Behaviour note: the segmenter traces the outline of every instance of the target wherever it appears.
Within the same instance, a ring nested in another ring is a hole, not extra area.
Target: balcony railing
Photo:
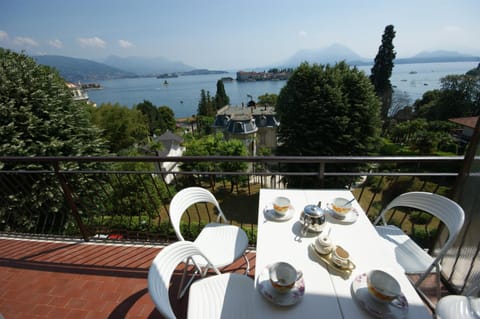
[[[427,191],[441,194],[450,197],[463,161],[463,157],[274,157],[213,157],[0,157],[0,233],[10,236],[74,237],[89,241],[166,242],[177,240],[169,220],[168,210],[169,202],[177,191],[185,187],[196,185],[210,189],[215,195],[230,222],[244,228],[249,236],[251,246],[255,246],[259,188],[349,188],[372,221],[387,203],[396,196],[407,191]],[[426,248],[433,248],[440,222],[419,212],[408,214],[401,210],[391,213],[390,219],[408,232]],[[202,225],[216,219],[215,210],[210,205],[198,205],[189,209],[182,220],[182,231],[187,239],[193,239]],[[237,172],[234,164],[242,163],[248,168]]]

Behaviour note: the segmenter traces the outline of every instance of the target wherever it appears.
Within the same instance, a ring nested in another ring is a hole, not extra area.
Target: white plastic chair
[[[180,285],[181,289],[187,275],[189,266],[197,260],[203,260],[206,266],[202,275],[203,277],[209,269],[213,269],[217,275],[206,277],[193,282],[190,288],[188,303],[187,318],[207,319],[224,318],[251,318],[253,314],[254,283],[250,277],[235,273],[221,274],[218,270],[198,248],[190,241],[178,241],[162,249],[154,259],[150,267],[148,275],[148,291],[156,307],[165,318],[172,319],[176,318],[171,306],[169,296],[169,289],[172,275],[179,264],[185,263],[183,274]]]
[[[382,221],[383,226],[376,226],[377,231],[396,252],[398,262],[404,269],[407,274],[420,274],[419,278],[414,284],[415,288],[418,288],[425,278],[434,270],[437,274],[437,291],[439,294],[440,280],[441,260],[445,254],[454,242],[462,227],[465,219],[463,209],[455,202],[443,196],[426,192],[409,192],[401,195],[392,200],[384,209],[374,222],[375,225]],[[449,233],[447,240],[436,256],[432,256],[417,244],[398,227],[391,225],[387,225],[385,217],[386,212],[395,207],[407,207],[417,209],[431,214],[439,219],[447,228]]]
[[[478,298],[478,291],[480,287],[478,283],[465,292],[465,295],[449,295],[441,298],[437,303],[435,309],[435,318],[440,319],[476,319],[480,318],[480,298]]]
[[[249,270],[249,261],[245,254],[248,244],[248,237],[244,230],[237,226],[227,224],[228,222],[222,211],[218,202],[212,193],[206,189],[199,187],[189,187],[178,192],[171,201],[169,210],[170,218],[178,240],[185,240],[181,233],[180,223],[183,213],[191,206],[198,203],[210,203],[214,205],[218,211],[218,216],[216,222],[208,223],[201,231],[194,242],[205,255],[211,260],[213,265],[218,268],[224,267],[232,263],[243,255],[246,261],[246,274]],[[201,260],[197,262],[200,267],[204,266]]]

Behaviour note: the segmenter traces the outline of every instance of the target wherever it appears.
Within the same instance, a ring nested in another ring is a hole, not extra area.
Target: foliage
[[[102,136],[109,141],[109,145],[111,153],[118,153],[123,150],[133,147],[137,143],[146,141],[148,134],[148,126],[147,121],[141,111],[116,104],[103,104],[93,111],[92,116],[92,120],[97,126],[103,130]]]
[[[280,145],[277,150],[277,155],[298,156],[333,156],[368,155],[372,154],[376,151],[379,144],[379,102],[375,94],[371,83],[364,73],[355,68],[350,68],[346,63],[342,62],[334,66],[312,65],[304,63],[297,68],[281,91],[278,100],[276,109],[280,124],[278,135]],[[349,169],[355,169],[344,165],[328,165],[336,170]],[[318,182],[314,180],[305,181],[305,186],[317,187]],[[337,187],[345,185],[345,181],[334,181]],[[299,182],[289,178],[289,186]],[[318,171],[318,166],[312,166],[311,171]],[[292,166],[288,166],[288,170],[296,169]]]
[[[408,144],[412,150],[424,155],[433,153],[439,150],[448,151],[456,151],[456,144],[450,132],[455,126],[455,124],[444,121],[427,121],[423,118],[419,118],[414,120],[399,123],[392,128],[390,134],[392,141],[401,144]]]
[[[157,215],[163,199],[169,196],[168,186],[164,183],[160,176],[149,174],[119,174],[116,178],[112,178],[108,184],[104,186],[108,195],[103,206],[107,214],[118,215],[147,215],[153,218]],[[155,171],[153,163],[139,162],[124,162],[112,164],[112,169],[116,171],[124,171],[151,172]],[[139,154],[131,153],[128,156],[134,156]]]
[[[419,225],[424,225],[429,223],[432,219],[433,218],[431,214],[421,211],[413,211],[409,213],[409,218],[412,223]]]
[[[195,139],[191,139],[185,142],[186,149],[184,153],[185,156],[247,156],[247,151],[246,146],[239,140],[234,139],[230,140],[225,140],[222,133],[218,133],[215,135],[209,135]],[[248,166],[246,163],[236,162],[200,162],[196,163],[186,163],[181,166],[182,170],[205,172],[223,171],[228,172],[243,172],[247,170]],[[234,176],[229,176],[225,177],[231,182],[231,189],[233,192],[233,186],[238,184],[239,180]],[[210,182],[214,183],[216,177],[213,175],[209,175]]]
[[[211,97],[209,91],[204,91],[206,90],[202,89],[197,111],[197,116],[203,116],[214,117],[216,113],[216,109],[215,102]]]
[[[276,94],[272,94],[266,93],[263,95],[258,96],[258,104],[261,105],[276,106],[278,98],[278,95]]]
[[[72,99],[72,95],[65,82],[53,69],[36,64],[32,58],[6,50],[0,48],[0,154],[7,156],[59,156],[104,154],[105,150],[104,141],[99,136],[99,131],[90,124],[88,114],[82,104],[78,104]]]
[[[212,134],[213,131],[212,126],[214,122],[214,117],[210,116],[204,116],[200,115],[196,117],[197,135],[199,136],[203,136],[207,135]]]
[[[466,75],[478,77],[480,77],[480,62],[477,67],[470,70],[466,72]]]
[[[396,53],[394,50],[393,40],[395,36],[394,25],[387,25],[382,36],[382,42],[374,61],[374,65],[371,70],[370,80],[374,86],[377,95],[382,101],[381,111],[380,114],[385,126],[388,119],[392,98],[392,87],[390,79],[394,65],[393,60],[395,59]]]
[[[226,105],[230,104],[230,100],[225,91],[224,85],[222,80],[218,80],[216,86],[215,105],[216,110],[220,109]]]
[[[104,155],[107,151],[105,142],[100,136],[100,131],[90,123],[86,104],[73,101],[72,94],[65,82],[54,69],[37,64],[31,57],[0,48],[0,153],[4,156],[85,156]],[[66,213],[68,209],[59,182],[59,175],[47,174],[35,174],[20,177],[16,174],[1,174],[0,185],[16,185],[4,189],[0,203],[0,220],[5,221],[7,216],[13,216],[4,227],[9,227],[31,231],[34,226],[30,223],[34,220],[40,225],[44,223],[56,231],[60,231],[67,221]],[[3,165],[2,170],[53,170],[51,163],[26,165],[21,164]],[[94,188],[88,179],[72,177],[68,183],[83,184],[92,191]],[[98,168],[99,164],[69,164],[70,168]],[[65,168],[60,165],[59,169]]]
[[[420,101],[417,101],[414,106],[418,116],[426,118],[428,120],[447,120],[451,118],[460,117],[476,116],[480,114],[480,77],[465,75],[449,75],[441,79],[441,89],[433,91],[426,92]]]
[[[152,137],[155,134],[160,135],[168,130],[172,131],[176,128],[176,124],[173,110],[167,106],[163,106],[157,107],[147,100],[144,100],[143,102],[136,105],[135,108],[138,110],[146,117],[149,131],[149,133]]]

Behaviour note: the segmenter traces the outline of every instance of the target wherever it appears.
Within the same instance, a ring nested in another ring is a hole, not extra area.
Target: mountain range
[[[339,44],[334,44],[327,47],[319,49],[300,50],[288,59],[280,63],[282,67],[293,67],[297,66],[301,63],[306,61],[310,63],[327,64],[333,64],[342,60],[344,60],[351,65],[371,65],[375,59],[371,58],[366,58],[362,57],[346,46]],[[398,64],[431,63],[438,62],[451,62],[474,61],[480,61],[480,56],[475,56],[461,53],[454,51],[438,50],[436,51],[423,51],[409,58],[396,58],[393,63]]]
[[[71,82],[93,82],[103,80],[120,78],[135,77],[135,73],[129,72],[101,63],[90,60],[54,55],[40,55],[38,56],[33,56],[37,63],[55,68],[64,79]]]
[[[150,58],[146,57],[122,57],[111,55],[101,62],[107,65],[139,75],[145,76],[152,75],[156,75],[164,73],[171,73],[189,71],[195,69],[195,67],[187,65],[179,61],[174,61],[161,57]]]
[[[205,74],[209,72],[219,73],[223,71],[211,71],[199,69],[179,61],[174,61],[161,57],[154,58],[140,57],[127,57],[109,56],[103,60],[99,61],[52,55],[39,55],[33,57],[38,63],[56,68],[62,77],[71,82],[92,82],[110,79],[151,76],[167,73],[192,74]],[[351,65],[369,65],[373,64],[373,58],[369,59],[362,57],[344,45],[334,44],[325,48],[305,50],[300,50],[289,58],[274,65],[268,66],[262,69],[274,67],[295,67],[304,62],[323,64],[332,64],[344,60]],[[436,51],[428,52],[424,51],[410,58],[395,58],[395,64],[469,61],[480,61],[480,57],[452,51]]]

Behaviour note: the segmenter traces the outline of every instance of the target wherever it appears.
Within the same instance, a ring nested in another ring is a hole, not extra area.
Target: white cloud
[[[88,47],[105,48],[106,46],[106,42],[100,38],[98,37],[95,37],[91,38],[78,38],[77,40],[81,47]]]
[[[15,37],[13,41],[13,44],[19,46],[25,46],[34,47],[38,46],[38,43],[33,39],[29,37]]]
[[[302,38],[306,38],[307,36],[307,32],[303,30],[302,30],[298,32],[298,36]]]
[[[0,30],[0,41],[7,41],[9,37],[7,32],[6,32],[2,30]]]
[[[56,39],[48,41],[49,45],[51,45],[53,47],[58,48],[58,49],[63,47],[63,44],[61,40]]]
[[[136,46],[132,43],[126,40],[119,40],[118,43],[121,46],[119,47],[126,48],[131,48]]]

